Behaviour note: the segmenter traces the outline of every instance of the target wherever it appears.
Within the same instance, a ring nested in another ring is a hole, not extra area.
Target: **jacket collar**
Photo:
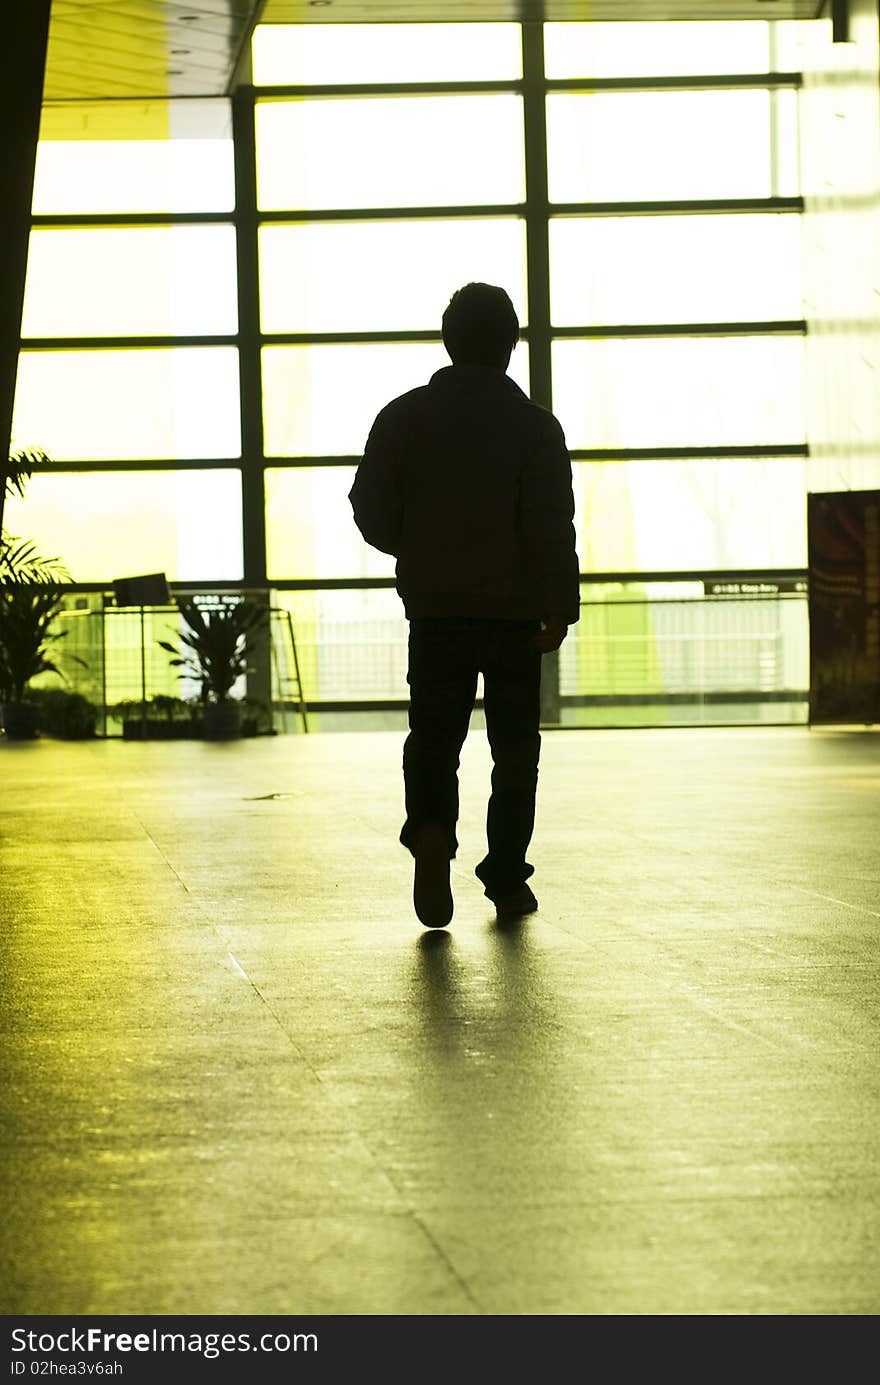
[[[430,378],[430,385],[445,384],[457,386],[483,388],[487,389],[502,388],[511,390],[522,397],[528,398],[517,383],[500,368],[480,365],[453,365],[437,370]]]

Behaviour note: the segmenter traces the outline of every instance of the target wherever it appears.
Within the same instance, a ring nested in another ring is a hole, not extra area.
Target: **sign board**
[[[163,606],[172,604],[165,572],[116,579],[112,582],[117,607]]]
[[[703,583],[704,596],[737,598],[762,597],[771,597],[783,595],[806,594],[808,586],[807,582],[803,579],[759,579],[724,581],[706,579]]]

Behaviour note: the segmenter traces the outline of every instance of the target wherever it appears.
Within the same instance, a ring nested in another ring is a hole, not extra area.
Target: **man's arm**
[[[551,414],[542,419],[543,431],[523,471],[520,504],[520,517],[529,570],[539,590],[543,616],[543,628],[538,638],[538,645],[544,653],[560,647],[568,627],[578,621],[580,596],[579,567],[575,544],[574,505],[571,464],[561,426]]]
[[[349,495],[355,521],[366,542],[381,551],[397,556],[400,544],[403,509],[400,471],[401,437],[400,426],[386,407],[378,416],[373,425]]]

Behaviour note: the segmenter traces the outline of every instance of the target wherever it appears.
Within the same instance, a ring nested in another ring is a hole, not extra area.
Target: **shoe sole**
[[[534,913],[538,910],[538,902],[534,898],[524,903],[509,903],[493,901],[495,905],[497,917],[504,919],[522,918]]]
[[[442,831],[424,833],[415,856],[413,899],[416,915],[423,926],[431,928],[445,928],[452,919],[454,907],[449,878],[449,856],[447,839]]]

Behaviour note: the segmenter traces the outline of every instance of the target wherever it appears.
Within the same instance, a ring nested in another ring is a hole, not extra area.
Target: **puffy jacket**
[[[571,466],[562,429],[552,413],[534,404],[502,370],[490,367],[453,365],[437,372],[426,385],[402,395],[382,409],[373,425],[349,496],[358,528],[370,545],[397,557],[397,588],[409,618],[455,616],[537,619],[552,615],[572,624],[578,620],[579,582],[575,540]]]

